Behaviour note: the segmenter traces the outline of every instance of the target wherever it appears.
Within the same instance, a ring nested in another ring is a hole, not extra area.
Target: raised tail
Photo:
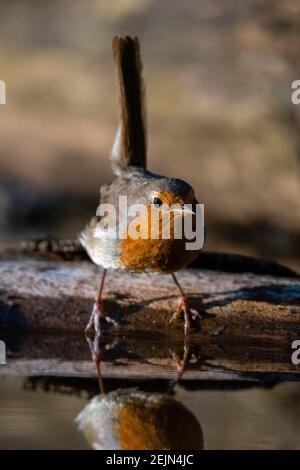
[[[142,74],[142,65],[138,38],[132,38],[128,36],[122,37],[115,36],[113,40],[113,48],[114,60],[116,65],[119,88],[120,112],[120,121],[113,147],[111,157],[113,164],[113,170],[117,174],[128,166],[133,166],[146,168],[147,146],[146,123],[145,96]]]

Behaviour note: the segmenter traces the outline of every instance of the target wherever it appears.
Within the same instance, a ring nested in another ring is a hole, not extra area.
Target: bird
[[[178,356],[172,354],[177,363],[177,370],[175,379],[171,381],[166,391],[162,392],[151,392],[134,388],[120,388],[107,392],[101,370],[101,365],[106,351],[113,348],[115,344],[103,344],[100,338],[96,336],[93,342],[87,337],[89,347],[96,370],[98,380],[99,394],[91,398],[75,419],[79,430],[83,433],[89,445],[95,450],[202,450],[204,446],[204,439],[201,425],[192,412],[182,403],[173,397],[175,387],[185,372],[190,358],[190,347],[184,342],[184,353],[181,361]]]
[[[101,393],[90,400],[76,418],[76,422],[79,429],[84,435],[90,446],[95,450],[202,450],[204,446],[203,432],[200,424],[194,415],[180,402],[165,393],[149,392],[132,388],[122,388],[106,393]]]
[[[175,238],[173,229],[179,216],[190,216],[195,224],[195,208],[198,203],[192,186],[181,179],[154,174],[147,167],[147,126],[145,98],[145,89],[139,39],[135,36],[114,36],[112,46],[119,91],[119,103],[120,113],[118,126],[110,157],[115,179],[111,182],[100,187],[100,201],[96,214],[81,233],[79,238],[82,245],[93,262],[103,268],[98,294],[86,329],[87,333],[93,329],[100,336],[104,323],[117,323],[105,313],[103,294],[107,270],[117,270],[151,274],[156,273],[171,275],[179,291],[178,307],[170,319],[170,323],[179,319],[180,315],[184,314],[184,329],[185,335],[197,320],[197,313],[191,311],[188,299],[176,276],[175,272],[185,267],[197,257],[201,248],[187,249],[185,236]],[[126,198],[128,207],[141,204],[146,210],[140,218],[133,215],[124,220],[123,213],[119,206],[121,197]],[[98,211],[109,206],[116,209],[115,230],[105,224],[105,216]],[[165,217],[168,214],[172,233],[169,238],[162,236]],[[133,237],[129,229],[135,223],[139,236]],[[152,237],[152,228],[158,229],[158,236]],[[174,166],[176,166],[178,156],[174,156]],[[152,213],[159,216],[153,221]]]

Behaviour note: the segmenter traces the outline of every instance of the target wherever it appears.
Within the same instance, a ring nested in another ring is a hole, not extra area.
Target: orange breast
[[[121,243],[121,254],[120,261],[121,265],[127,269],[139,272],[152,271],[156,272],[169,273],[176,271],[187,265],[197,256],[197,252],[185,249],[186,240],[182,239],[174,239],[174,237],[167,239],[163,239],[162,234],[165,221],[160,217],[154,221],[151,217],[151,212],[148,211],[147,220],[139,220],[139,238],[132,238],[127,234],[126,238]],[[174,235],[174,214],[170,213],[170,233]],[[158,235],[158,239],[153,239],[153,233]]]
[[[119,437],[121,449],[126,450],[171,450],[190,449],[199,450],[203,449],[203,436],[201,426],[193,415],[180,403],[169,397],[162,397],[158,403],[142,400],[135,400],[120,407],[119,414]]]

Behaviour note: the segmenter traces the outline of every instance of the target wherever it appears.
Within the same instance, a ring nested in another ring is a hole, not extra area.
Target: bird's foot
[[[175,351],[170,350],[170,354],[171,354],[176,364],[176,367],[177,371],[175,379],[170,382],[169,387],[167,393],[173,393],[174,388],[178,383],[182,377],[186,370],[190,361],[191,353],[189,345],[188,345],[185,340],[183,355],[179,355],[178,352],[173,352]]]
[[[175,362],[178,376],[181,377],[185,371],[189,363],[190,357],[190,348],[185,346],[182,358],[177,352],[171,351],[170,350],[173,359]]]
[[[170,324],[178,320],[181,314],[183,313],[184,317],[184,324],[185,334],[191,328],[197,326],[197,325],[200,319],[201,321],[201,316],[198,311],[195,310],[190,308],[189,302],[186,296],[181,296],[179,299],[178,306],[175,312],[172,316],[170,320]]]
[[[105,353],[113,349],[119,344],[118,340],[114,340],[113,342],[103,342],[106,340],[99,336],[96,336],[92,339],[90,336],[86,335],[86,339],[89,346],[92,358],[93,361],[97,364],[101,362]]]
[[[85,332],[88,333],[94,329],[95,332],[97,336],[100,336],[103,329],[105,323],[115,326],[119,325],[118,324],[114,319],[105,314],[103,302],[99,301],[94,303],[93,309],[88,323],[86,327]]]

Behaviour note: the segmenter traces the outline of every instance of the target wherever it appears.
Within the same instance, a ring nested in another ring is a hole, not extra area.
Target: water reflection
[[[103,346],[97,349],[92,344],[93,362],[84,337],[68,338],[36,335],[28,337],[21,347],[16,338],[10,337],[10,344],[15,348],[11,352],[6,366],[0,367],[0,449],[80,449],[103,448],[111,443],[113,448],[158,448],[195,447],[208,449],[299,449],[300,403],[300,390],[299,375],[272,371],[261,373],[237,373],[213,360],[210,349],[201,344],[201,351],[193,344],[182,345],[178,343],[172,352],[170,343],[158,345],[163,349],[152,349],[143,339],[143,350],[146,354],[142,356],[140,342],[135,338],[134,344],[127,339],[119,338],[119,344],[106,344],[113,340],[107,336]],[[99,370],[98,381],[95,377],[95,365]],[[225,355],[224,349],[220,349],[220,357]],[[105,377],[101,381],[101,368]]]
[[[87,404],[77,418],[78,424],[92,448],[99,450],[109,449],[138,450],[158,450],[203,449],[203,435],[201,427],[195,417],[183,404],[166,394],[144,392],[136,389],[120,389],[109,393],[96,396]]]
[[[117,390],[105,393],[105,385],[101,373],[102,351],[100,341],[96,338],[93,344],[88,337],[88,342],[97,371],[100,394],[92,398],[76,419],[79,429],[83,432],[88,443],[94,450],[181,450],[185,449],[198,450],[203,449],[203,434],[200,424],[192,413],[181,403],[174,399],[171,395],[176,384],[182,376],[187,366],[190,355],[189,347],[185,344],[183,358],[176,358],[177,366],[177,373],[175,379],[164,393],[145,392],[134,388],[121,388]]]

